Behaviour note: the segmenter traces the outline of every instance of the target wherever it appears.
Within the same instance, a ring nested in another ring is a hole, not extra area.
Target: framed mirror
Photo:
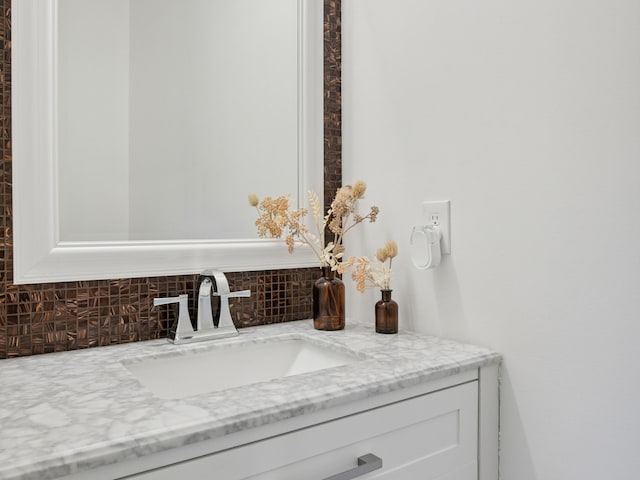
[[[253,222],[257,214],[247,204],[247,194],[269,195],[290,194],[293,206],[303,204],[307,189],[322,193],[322,0],[18,0],[13,2],[13,79],[14,283],[34,283],[197,273],[212,266],[229,272],[315,266],[318,262],[306,248],[291,256],[281,240],[257,239]]]

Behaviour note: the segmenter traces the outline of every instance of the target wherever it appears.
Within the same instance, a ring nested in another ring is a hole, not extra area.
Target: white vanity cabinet
[[[228,448],[214,453],[126,477],[138,480],[162,480],[214,478],[228,480],[239,479],[274,480],[324,480],[357,467],[357,459],[371,453],[382,459],[382,467],[370,472],[346,474],[334,479],[439,480],[497,480],[497,469],[490,465],[479,465],[480,452],[484,452],[486,459],[480,459],[480,463],[497,463],[497,415],[490,421],[487,410],[479,384],[479,375],[467,375],[455,379],[460,383],[448,386],[446,381],[433,384],[434,391],[407,398],[280,434],[258,441]],[[495,420],[495,428],[489,428],[496,439],[487,437],[489,445],[479,445],[484,433],[479,430],[483,423]],[[497,387],[496,378],[491,383],[492,390]],[[408,393],[415,393],[416,389],[408,389]],[[490,411],[496,411],[497,401]]]
[[[358,457],[371,453],[382,459],[382,468],[361,476],[351,478],[402,480],[430,479],[467,480],[477,479],[477,381],[465,384],[381,407],[257,442],[134,476],[135,480],[160,480],[214,478],[226,479],[287,480],[320,480],[354,468]]]

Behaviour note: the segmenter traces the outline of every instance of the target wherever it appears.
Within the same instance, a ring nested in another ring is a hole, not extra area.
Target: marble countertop
[[[49,479],[181,446],[196,435],[203,440],[215,438],[244,429],[252,428],[426,382],[500,362],[500,355],[488,349],[415,333],[403,332],[397,335],[376,335],[371,325],[349,324],[345,330],[333,332],[315,331],[310,320],[241,329],[239,337],[196,344],[175,346],[161,340],[18,358],[0,361],[0,480]],[[172,354],[183,355],[198,350],[239,342],[259,342],[272,337],[292,337],[301,336],[341,349],[350,349],[363,357],[362,361],[338,367],[181,399],[161,399],[145,388],[123,364],[145,357]]]

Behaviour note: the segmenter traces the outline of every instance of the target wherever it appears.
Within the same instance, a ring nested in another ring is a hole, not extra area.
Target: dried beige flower
[[[294,249],[294,240],[293,235],[287,235],[287,236],[285,239],[285,244],[287,245],[288,249],[289,254],[293,253]]]
[[[356,288],[359,292],[363,293],[366,288],[366,284],[368,277],[367,273],[368,265],[368,260],[366,257],[362,257],[357,264],[356,269],[352,274],[352,278],[356,283]]]
[[[317,193],[312,191],[308,191],[308,198],[312,213],[316,222],[319,222],[321,213],[321,207],[319,199]]]
[[[265,197],[261,202],[255,194],[249,195],[249,203],[257,209],[260,215],[255,223],[260,237],[280,238],[283,234],[289,252],[293,253],[296,243],[309,245],[318,258],[322,266],[330,266],[334,271],[339,269],[344,252],[343,241],[344,236],[351,228],[367,219],[372,223],[376,220],[379,210],[376,206],[371,207],[370,212],[365,216],[356,213],[357,201],[365,196],[366,184],[360,180],[352,185],[347,185],[338,189],[326,215],[322,216],[322,211],[318,195],[314,192],[308,192],[308,200],[315,223],[315,232],[311,233],[305,219],[308,214],[308,209],[289,210],[289,197],[283,196],[274,198]],[[325,233],[333,234],[333,239],[325,244]]]
[[[355,256],[350,256],[348,259],[340,263],[337,269],[338,274],[342,275],[346,272],[349,267],[353,266],[356,260],[357,260]]]
[[[365,182],[364,182],[360,180],[356,182],[355,182],[352,188],[352,195],[355,200],[364,198],[364,195],[366,191],[367,186]]]
[[[354,207],[351,194],[351,186],[340,187],[337,192],[335,197],[331,205],[331,209],[330,210],[333,216],[338,219],[349,216],[353,211]]]
[[[393,258],[397,256],[398,250],[396,241],[389,241],[383,248],[379,248],[376,252],[376,258],[379,263],[373,263],[366,257],[355,258],[351,256],[338,272],[343,273],[350,267],[355,266],[351,276],[356,283],[356,289],[363,293],[367,286],[383,289],[390,289],[390,284],[392,271],[391,267]]]
[[[368,216],[370,220],[370,224],[371,223],[375,222],[379,213],[379,208],[376,206],[372,206],[371,209],[370,213]]]
[[[289,201],[288,197],[282,196],[274,199],[270,197],[266,197],[261,201],[257,207],[261,215],[255,222],[258,230],[259,237],[281,238],[283,231],[287,228],[289,213],[288,215]]]
[[[398,253],[398,246],[396,242],[392,240],[387,242],[384,248],[387,258],[391,259],[396,257]]]

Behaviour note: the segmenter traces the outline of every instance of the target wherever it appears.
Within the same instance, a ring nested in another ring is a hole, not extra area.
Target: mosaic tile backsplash
[[[0,0],[2,15],[0,23],[0,96],[2,100],[0,109],[0,359],[160,338],[166,336],[170,320],[176,312],[167,307],[153,308],[153,298],[189,293],[192,314],[198,275],[106,280],[13,286],[12,192],[11,119],[11,0]],[[247,299],[230,299],[232,315],[237,328],[310,318],[312,313],[311,287],[320,272],[317,268],[229,273],[228,280],[232,290],[251,289],[253,295]],[[341,49],[341,0],[325,0],[324,11],[324,78],[325,86],[324,111],[324,162],[325,200],[330,200],[341,183]]]

